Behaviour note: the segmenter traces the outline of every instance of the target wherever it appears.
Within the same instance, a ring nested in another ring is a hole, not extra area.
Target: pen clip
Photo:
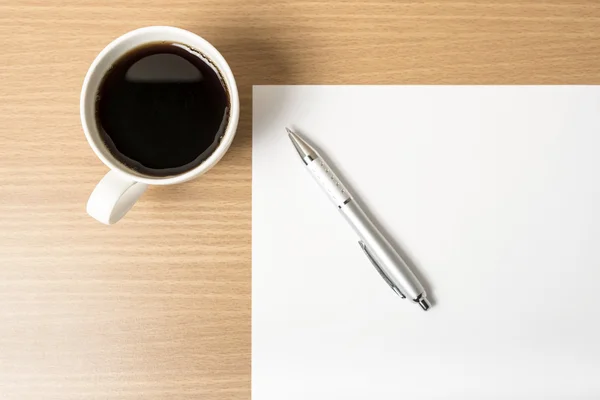
[[[392,282],[384,272],[373,257],[369,252],[367,247],[362,240],[358,242],[358,243],[367,256],[367,257],[371,262],[382,278],[391,288],[397,295],[404,299],[406,296],[400,291],[398,287],[393,284]]]

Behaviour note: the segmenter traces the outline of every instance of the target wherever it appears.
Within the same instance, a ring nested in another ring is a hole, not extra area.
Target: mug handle
[[[116,172],[111,170],[102,178],[93,191],[87,203],[87,213],[98,221],[108,225],[118,222],[133,206],[147,188],[147,184],[130,180]]]

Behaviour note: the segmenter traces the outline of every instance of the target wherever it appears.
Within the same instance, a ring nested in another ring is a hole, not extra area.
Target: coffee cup
[[[120,36],[103,49],[92,63],[85,77],[80,98],[80,116],[85,136],[95,154],[110,170],[95,187],[87,203],[87,213],[104,224],[112,224],[120,220],[131,208],[149,186],[179,184],[201,176],[216,164],[228,150],[236,133],[239,117],[239,97],[234,77],[225,59],[209,42],[194,33],[174,27],[154,26],[137,29]]]

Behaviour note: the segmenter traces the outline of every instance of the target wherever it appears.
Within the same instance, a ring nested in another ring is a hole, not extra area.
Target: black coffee
[[[142,173],[154,176],[165,176],[183,172],[197,166],[209,156],[218,145],[226,128],[229,110],[229,97],[220,75],[205,59],[181,44],[160,42],[147,45],[134,49],[119,59],[106,75],[99,88],[96,104],[97,119],[100,131],[109,150],[117,160]]]

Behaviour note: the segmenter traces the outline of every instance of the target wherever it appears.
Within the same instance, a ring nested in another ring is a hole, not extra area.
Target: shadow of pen
[[[338,164],[333,156],[322,151],[320,147],[314,144],[313,140],[306,139],[307,135],[304,135],[303,130],[294,125],[290,125],[290,129],[300,134],[302,138],[320,154],[322,155],[334,174],[339,177],[348,190],[354,200],[361,208],[365,214],[374,225],[388,241],[413,273],[423,287],[427,294],[427,298],[433,307],[437,304],[437,300],[435,296],[434,289],[429,279],[416,264],[413,259],[404,248],[389,232],[373,215],[369,210],[359,193],[345,178],[339,171],[337,167]],[[383,167],[381,170],[385,170]]]

